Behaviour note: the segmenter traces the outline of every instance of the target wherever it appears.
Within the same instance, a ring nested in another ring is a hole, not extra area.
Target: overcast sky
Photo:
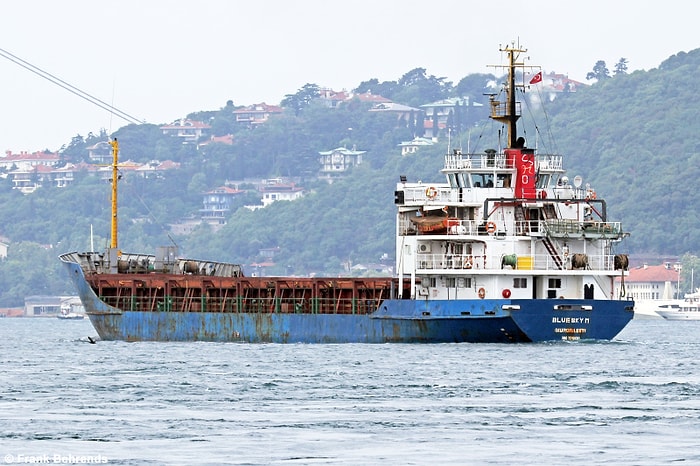
[[[502,63],[498,45],[518,41],[529,50],[530,63],[582,82],[598,60],[604,60],[611,72],[620,58],[627,58],[629,71],[654,69],[669,56],[700,47],[697,4],[675,0],[659,1],[591,0],[581,2],[541,0],[442,0],[438,2],[411,0],[206,0],[23,0],[3,3],[0,18],[0,48],[13,54],[144,122],[159,124],[169,123],[194,111],[219,109],[230,99],[237,105],[260,103],[278,104],[285,94],[293,94],[307,82],[338,90],[353,88],[366,79],[395,80],[416,67],[426,68],[427,73],[456,82],[468,74],[495,72],[486,65]],[[57,150],[74,136],[106,129],[111,133],[128,123],[0,56],[0,151]]]

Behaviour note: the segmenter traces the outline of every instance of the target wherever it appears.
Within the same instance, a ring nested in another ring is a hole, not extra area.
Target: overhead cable
[[[107,103],[72,85],[44,70],[24,60],[5,50],[0,47],[0,55],[39,76],[55,84],[85,100],[93,104],[130,123],[137,124],[141,124],[145,122]]]

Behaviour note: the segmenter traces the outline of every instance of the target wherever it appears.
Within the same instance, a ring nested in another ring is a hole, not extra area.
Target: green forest
[[[232,112],[240,106],[228,100],[220,109],[193,111],[187,118],[210,123],[214,135],[233,134],[234,144],[184,145],[164,134],[156,124],[128,125],[109,135],[103,131],[71,137],[60,151],[62,163],[88,161],[87,147],[111,137],[119,139],[120,159],[140,162],[174,160],[182,165],[151,179],[127,174],[119,181],[119,246],[123,251],[153,253],[158,246],[177,244],[183,257],[251,264],[261,261],[260,249],[278,248],[274,267],[264,272],[269,275],[347,275],[347,264],[393,262],[395,225],[394,189],[402,174],[412,181],[441,182],[443,155],[454,146],[479,152],[498,144],[498,125],[486,118],[487,95],[498,91],[499,77],[487,73],[468,75],[455,84],[416,68],[394,81],[382,82],[372,78],[357,85],[356,93],[370,92],[413,107],[451,97],[467,97],[485,107],[466,107],[455,113],[449,125],[450,135],[441,134],[438,143],[402,157],[398,144],[423,134],[416,122],[420,115],[402,120],[385,113],[369,112],[370,104],[355,100],[330,109],[318,101],[319,86],[310,83],[286,96],[280,103],[285,112],[256,127],[238,124]],[[541,152],[562,153],[569,176],[581,175],[608,202],[608,217],[621,222],[630,235],[615,252],[647,257],[682,257],[688,271],[700,264],[695,257],[700,245],[700,224],[694,209],[700,195],[691,182],[700,170],[700,151],[694,137],[700,127],[700,101],[694,80],[700,70],[700,50],[674,55],[652,70],[627,73],[619,63],[611,77],[601,61],[593,69],[594,83],[523,106],[524,133],[530,146],[537,145]],[[68,188],[45,186],[26,196],[13,188],[9,177],[0,177],[0,235],[9,239],[8,257],[0,262],[0,307],[22,306],[27,295],[75,294],[57,256],[63,252],[105,249],[110,237],[110,185],[84,172]],[[187,218],[198,218],[204,192],[233,181],[248,192],[238,197],[225,226],[216,231],[202,224],[186,237],[170,234],[170,225]],[[289,176],[305,189],[305,197],[291,202],[279,202],[252,212],[243,206],[257,203],[260,196],[245,180]],[[318,178],[319,152],[343,146],[365,151],[364,163],[331,184]]]

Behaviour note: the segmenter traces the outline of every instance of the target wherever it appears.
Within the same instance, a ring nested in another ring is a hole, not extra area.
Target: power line
[[[130,123],[137,124],[141,124],[145,122],[123,111],[118,109],[107,103],[72,85],[44,70],[24,60],[5,50],[0,48],[0,56],[1,56],[15,63],[33,73],[51,82],[81,98],[93,104]]]

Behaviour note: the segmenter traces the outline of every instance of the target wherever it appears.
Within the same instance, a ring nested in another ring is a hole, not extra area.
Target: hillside
[[[383,256],[389,264],[394,258],[394,187],[401,174],[412,180],[443,181],[439,171],[447,145],[446,140],[402,158],[396,144],[412,137],[410,123],[402,125],[386,115],[372,115],[360,104],[336,109],[322,108],[304,100],[303,89],[293,96],[296,110],[255,129],[231,127],[229,103],[217,111],[192,113],[191,117],[211,118],[220,134],[233,130],[235,143],[231,148],[215,144],[202,154],[164,139],[154,125],[131,125],[116,131],[125,157],[136,160],[175,159],[183,168],[154,181],[127,177],[120,184],[120,244],[123,250],[152,252],[156,247],[176,242],[185,256],[253,264],[261,261],[260,248],[280,248],[269,274],[342,274],[348,264],[379,262]],[[543,108],[536,105],[522,112],[536,121],[526,136],[543,150],[563,153],[570,177],[579,174],[607,200],[609,217],[621,221],[631,235],[618,252],[632,254],[697,255],[700,225],[693,208],[700,196],[691,181],[700,168],[694,135],[699,124],[700,103],[693,81],[700,67],[700,49],[668,58],[657,69],[612,77],[574,93],[560,94]],[[8,180],[0,181],[0,233],[12,240],[8,258],[0,263],[0,305],[17,306],[26,295],[73,293],[56,258],[59,253],[85,249],[91,244],[102,250],[109,234],[109,186],[87,175],[68,188],[43,188],[26,197],[11,189]],[[309,192],[304,198],[253,212],[240,208],[229,218],[226,226],[216,233],[204,226],[184,238],[168,234],[168,224],[199,212],[202,192],[230,180],[272,176],[294,176]],[[331,184],[314,180],[318,153],[345,143],[367,151],[366,162],[342,179]],[[416,82],[437,92],[448,87],[417,72],[398,89],[371,80],[361,85],[387,88],[395,101],[410,97],[417,106]],[[452,138],[452,148],[459,143],[483,150],[489,145],[477,137],[483,128],[471,124]],[[491,75],[478,75],[462,81],[478,83],[458,91],[481,99]],[[90,140],[74,139],[63,155],[78,158]]]
[[[695,79],[700,68],[700,49],[687,53],[681,53],[666,60],[657,69],[616,77],[555,102],[552,111],[552,125],[558,137],[559,147],[568,157],[570,174],[580,173],[603,193],[613,216],[620,219],[632,234],[627,243],[631,253],[652,253],[682,255],[686,253],[697,254],[700,243],[700,231],[695,207],[700,199],[700,193],[693,182],[700,173],[700,151],[696,140],[700,123],[700,100]]]

